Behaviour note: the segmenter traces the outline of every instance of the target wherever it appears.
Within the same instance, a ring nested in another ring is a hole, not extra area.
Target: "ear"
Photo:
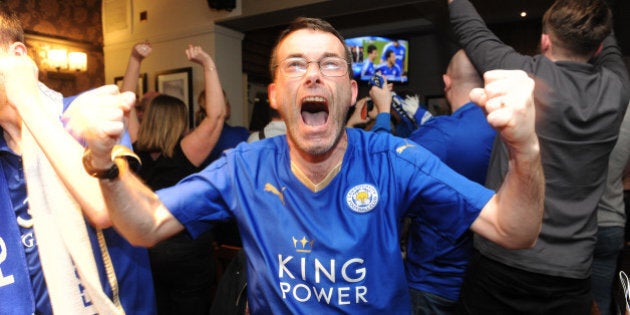
[[[603,43],[600,43],[597,49],[593,55],[593,57],[596,57],[597,56],[602,52],[603,48]]]
[[[446,74],[443,74],[442,77],[444,84],[444,91],[446,91],[450,89],[452,82],[450,76]]]
[[[541,52],[544,55],[550,50],[551,46],[551,41],[549,37],[549,35],[543,33],[541,36],[540,46]]]
[[[9,53],[16,56],[23,56],[27,55],[27,49],[24,43],[20,42],[15,42],[11,44],[9,48]]]
[[[268,86],[268,97],[270,105],[271,108],[279,112],[280,112],[276,100],[275,88],[276,89],[275,83],[270,83]]]
[[[355,80],[351,80],[351,84],[352,98],[350,103],[348,107],[351,107],[354,103],[355,105],[356,101],[358,94],[358,85],[356,81]]]

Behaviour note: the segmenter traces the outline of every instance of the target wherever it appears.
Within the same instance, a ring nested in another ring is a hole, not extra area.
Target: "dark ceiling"
[[[293,19],[300,16],[311,16],[325,19],[338,29],[345,37],[367,35],[395,36],[401,38],[408,38],[434,32],[450,37],[446,0],[332,0],[309,5],[252,16],[225,20],[217,23],[221,25],[244,33],[243,48],[243,71],[248,74],[249,81],[265,84],[269,83],[268,64],[271,49],[279,32]],[[544,12],[554,0],[472,0],[476,8],[488,24],[514,23],[515,27],[522,25],[531,25],[531,23],[518,23],[525,21],[540,20]],[[609,0],[617,21],[625,21],[630,21],[630,1],[625,0],[613,1]],[[622,27],[617,27],[617,36],[625,42],[630,41],[629,35],[625,30],[629,28],[626,22]],[[519,14],[525,10],[528,16],[522,19]],[[624,30],[622,34],[619,29]]]

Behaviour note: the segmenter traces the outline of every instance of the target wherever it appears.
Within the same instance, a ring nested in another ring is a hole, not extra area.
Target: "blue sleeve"
[[[391,117],[390,113],[379,113],[375,119],[375,123],[370,130],[371,131],[377,133],[383,132],[387,133],[391,133],[392,132],[390,123]]]
[[[232,213],[227,210],[227,206],[224,197],[234,195],[233,187],[231,185],[232,176],[228,175],[230,169],[224,156],[199,173],[195,173],[183,179],[176,185],[156,191],[156,193],[163,204],[179,222],[185,226],[189,234],[194,238],[202,234],[212,228],[214,221],[225,220],[232,217]]]
[[[439,234],[451,241],[455,240],[468,230],[473,221],[477,218],[482,209],[493,196],[494,192],[456,172],[445,164],[436,156],[421,146],[407,148],[397,155],[408,162],[400,164],[399,175],[405,184],[406,193],[409,197],[406,204],[401,207],[408,210],[407,215],[420,218],[424,222],[434,227],[436,231],[441,231]]]

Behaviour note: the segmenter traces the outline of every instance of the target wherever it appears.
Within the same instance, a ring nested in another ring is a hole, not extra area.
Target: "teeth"
[[[302,101],[307,102],[323,102],[326,100],[322,97],[316,96],[310,96],[312,97],[307,97]]]

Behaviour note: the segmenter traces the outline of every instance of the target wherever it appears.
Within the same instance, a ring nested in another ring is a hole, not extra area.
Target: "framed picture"
[[[173,96],[179,98],[187,105],[189,113],[189,125],[190,127],[194,126],[193,96],[192,89],[192,67],[188,67],[184,68],[180,68],[161,72],[156,74],[156,90],[157,92]]]
[[[142,98],[143,96],[147,91],[147,73],[143,73],[138,77],[138,81],[136,87],[135,93],[138,99]],[[121,90],[124,77],[122,76],[118,76],[114,78],[114,82]]]
[[[451,115],[451,109],[449,104],[447,100],[444,95],[432,95],[430,96],[426,96],[426,101],[427,109],[434,115]]]

